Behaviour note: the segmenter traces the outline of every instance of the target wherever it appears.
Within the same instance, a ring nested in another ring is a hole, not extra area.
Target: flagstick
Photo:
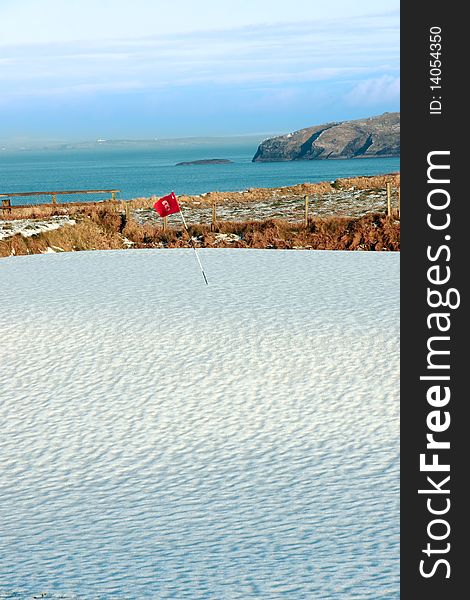
[[[180,206],[180,210],[179,212],[181,216],[183,223],[190,240],[190,242],[194,251],[199,265],[206,284],[207,285],[208,285],[208,281],[201,262],[198,253],[188,229],[183,213]]]

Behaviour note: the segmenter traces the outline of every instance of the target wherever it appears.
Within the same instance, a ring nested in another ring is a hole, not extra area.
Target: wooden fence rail
[[[111,194],[111,200],[116,202],[116,194],[121,191],[117,189],[101,189],[99,190],[68,190],[48,191],[26,192],[1,193],[0,198],[2,198],[2,204],[0,207],[3,211],[11,213],[12,208],[25,208],[37,206],[47,206],[47,204],[14,205],[11,204],[11,198],[16,197],[47,196],[51,196],[52,205],[57,205],[57,196],[62,195],[87,194]],[[67,204],[82,204],[82,202],[67,202]]]

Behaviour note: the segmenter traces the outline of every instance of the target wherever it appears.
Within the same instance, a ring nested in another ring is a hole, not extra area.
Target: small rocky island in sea
[[[176,163],[176,166],[199,165],[218,164],[228,164],[233,163],[233,161],[226,159],[220,159],[214,158],[216,159],[206,159],[191,161],[187,161]]]

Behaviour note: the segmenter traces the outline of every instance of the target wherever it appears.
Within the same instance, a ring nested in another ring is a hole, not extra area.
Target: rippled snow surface
[[[398,599],[399,511],[398,335],[399,255],[394,253],[240,250],[200,250],[211,286],[205,286],[191,249],[72,253],[10,258],[0,260],[1,346],[0,598],[31,598],[47,592],[46,598],[220,600],[281,599]]]

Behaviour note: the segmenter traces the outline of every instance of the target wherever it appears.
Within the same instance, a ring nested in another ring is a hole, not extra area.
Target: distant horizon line
[[[76,147],[88,145],[123,144],[147,144],[171,142],[203,140],[215,140],[239,138],[259,138],[261,141],[268,138],[286,134],[285,130],[279,131],[264,132],[203,135],[198,135],[167,137],[151,137],[147,138],[135,137],[120,137],[112,138],[98,137],[94,139],[70,140],[61,139],[31,138],[0,140],[0,152],[8,149],[20,150],[43,149],[59,148],[65,146]],[[375,115],[364,117],[357,119],[345,119],[329,122],[335,122],[340,123],[348,121],[358,121],[366,119],[371,119],[386,114],[398,113],[401,111],[387,111],[379,115]]]
[[[282,132],[264,132],[260,133],[223,134],[211,135],[178,136],[174,137],[135,138],[129,137],[103,138],[75,140],[55,139],[47,139],[43,138],[19,140],[15,139],[9,140],[0,140],[0,150],[4,150],[8,146],[17,149],[31,149],[41,147],[46,148],[67,146],[100,145],[124,143],[135,144],[144,143],[149,144],[167,142],[189,141],[196,140],[217,140],[233,138],[263,138],[271,136],[282,135]]]

